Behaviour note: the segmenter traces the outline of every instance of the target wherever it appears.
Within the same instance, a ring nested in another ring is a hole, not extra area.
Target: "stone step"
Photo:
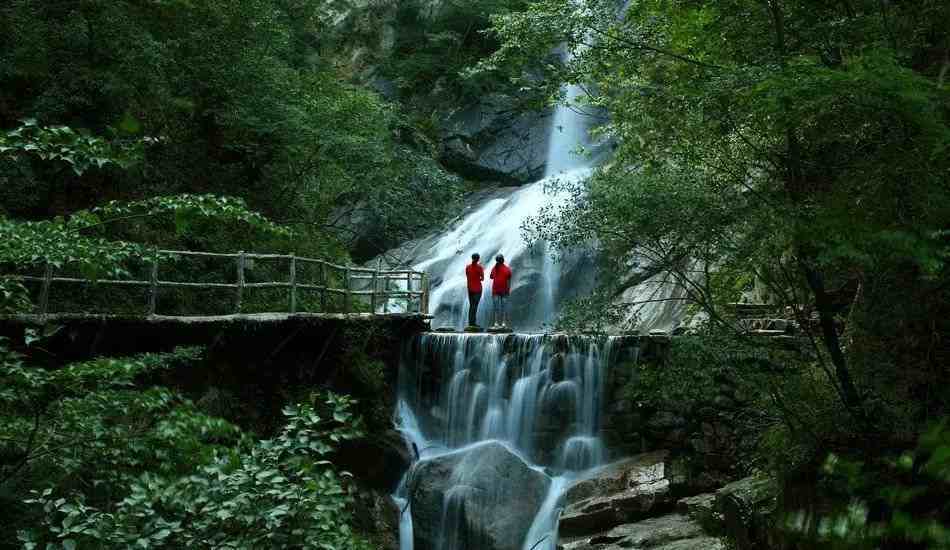
[[[750,335],[758,337],[766,337],[785,336],[787,333],[783,330],[752,330],[748,332]]]
[[[794,331],[797,327],[796,321],[780,318],[747,318],[740,320],[739,324],[747,329],[760,330],[771,330]]]

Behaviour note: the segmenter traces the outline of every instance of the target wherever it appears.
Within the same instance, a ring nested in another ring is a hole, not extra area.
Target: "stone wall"
[[[695,402],[669,402],[655,407],[633,400],[628,389],[637,383],[639,365],[650,363],[662,367],[668,356],[670,337],[654,336],[642,338],[637,361],[620,361],[611,368],[605,390],[605,406],[602,436],[612,457],[617,458],[658,450],[669,450],[672,459],[680,463],[683,471],[690,477],[689,484],[694,490],[711,490],[743,475],[738,453],[748,442],[741,430],[736,428],[739,417],[750,402],[749,396],[743,395],[734,382],[727,379],[719,380],[715,390],[704,398]],[[682,384],[691,384],[687,378]]]

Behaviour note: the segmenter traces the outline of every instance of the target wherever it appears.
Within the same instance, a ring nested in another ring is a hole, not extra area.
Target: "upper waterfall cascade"
[[[522,330],[536,330],[551,326],[556,318],[559,303],[566,294],[574,295],[579,289],[563,292],[565,274],[562,261],[555,260],[547,242],[527,243],[522,230],[545,210],[563,207],[569,199],[566,193],[552,190],[554,181],[575,182],[587,178],[592,170],[592,162],[579,152],[592,146],[589,137],[590,118],[577,109],[584,92],[580,85],[565,86],[566,103],[556,108],[552,116],[544,178],[503,197],[492,198],[479,205],[463,217],[453,229],[442,235],[414,265],[414,269],[429,272],[434,284],[429,307],[435,316],[437,325],[460,329],[464,328],[467,292],[464,270],[472,254],[478,253],[489,266],[497,254],[503,254],[514,271],[512,298],[514,326]],[[486,284],[477,322],[484,327],[490,318],[489,306],[490,287]],[[586,280],[583,286],[590,287],[594,281]]]
[[[587,180],[595,166],[595,157],[589,154],[599,148],[588,135],[594,116],[583,103],[585,89],[577,85],[566,85],[564,89],[564,103],[555,109],[551,117],[544,179],[517,189],[501,189],[480,198],[448,229],[409,246],[409,261],[414,269],[428,273],[432,282],[429,308],[434,317],[434,326],[462,330],[466,324],[468,299],[465,268],[474,252],[480,254],[484,266],[490,268],[496,255],[503,254],[514,273],[510,303],[512,326],[521,331],[548,331],[556,322],[560,307],[564,301],[590,292],[597,285],[595,259],[590,250],[555,251],[547,241],[528,242],[524,231],[534,229],[542,213],[569,207],[574,196],[563,188]],[[623,297],[623,301],[640,304],[631,310],[628,322],[644,330],[674,328],[682,314],[682,303],[672,295],[679,291],[660,275],[630,290]],[[490,284],[485,284],[477,319],[479,326],[489,326],[491,318]]]

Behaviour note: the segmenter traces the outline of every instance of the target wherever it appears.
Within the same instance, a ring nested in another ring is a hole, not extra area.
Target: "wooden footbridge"
[[[154,256],[138,259],[140,278],[90,278],[59,271],[49,264],[43,273],[10,275],[3,278],[20,282],[34,292],[35,311],[0,316],[0,322],[29,324],[126,321],[191,325],[241,321],[271,323],[303,318],[345,320],[401,318],[428,321],[429,281],[427,274],[411,270],[383,270],[380,263],[374,268],[340,265],[324,260],[288,255],[239,252],[228,254],[160,249]],[[190,260],[205,265],[215,263],[214,269],[183,269],[182,263]],[[199,293],[215,292],[214,299],[187,297],[186,292]],[[266,298],[248,296],[257,291],[267,291]],[[118,293],[127,296],[124,300],[118,299]]]

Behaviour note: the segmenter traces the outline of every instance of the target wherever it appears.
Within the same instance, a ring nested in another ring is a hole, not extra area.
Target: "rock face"
[[[629,458],[604,467],[592,477],[576,484],[568,490],[565,496],[565,507],[560,520],[560,532],[562,536],[573,537],[599,532],[612,526],[633,522],[655,514],[658,509],[669,508],[672,502],[671,488],[673,481],[665,450]]]
[[[550,481],[544,474],[527,466],[525,462],[498,442],[489,442],[418,463],[411,474],[409,490],[412,517],[414,526],[414,549],[419,550],[435,550],[443,548],[458,550],[520,550],[523,541],[546,495]]]
[[[440,160],[448,167],[468,179],[499,182],[509,184],[519,184],[537,180],[543,174],[548,134],[548,123],[541,114],[520,111],[517,107],[517,98],[498,93],[484,96],[478,104],[453,115],[441,129],[443,136],[443,150]]]
[[[609,404],[604,417],[604,438],[609,448],[630,455],[653,449],[669,449],[674,456],[691,458],[687,464],[689,493],[696,494],[713,491],[745,474],[737,467],[740,462],[739,458],[755,445],[748,430],[741,429],[743,416],[758,396],[750,391],[748,385],[725,375],[718,377],[710,391],[693,400],[671,400],[659,403],[640,403],[630,390],[637,386],[641,370],[633,367],[612,369],[605,387],[606,400]],[[642,348],[641,353],[641,364],[655,362],[663,366],[668,359],[668,350]],[[648,344],[656,344],[658,339],[652,336]]]

